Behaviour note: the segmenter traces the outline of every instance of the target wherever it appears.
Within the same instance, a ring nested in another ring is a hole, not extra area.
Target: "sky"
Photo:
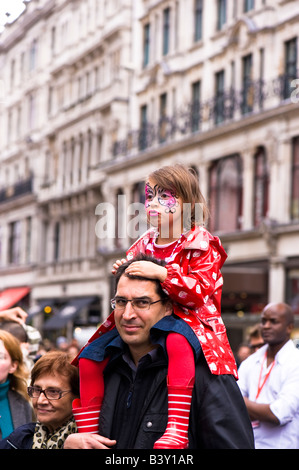
[[[23,1],[24,0],[0,0],[0,32],[3,30],[3,26],[7,21],[10,22],[14,20],[23,11],[25,7]],[[6,16],[6,13],[10,13],[9,17]]]

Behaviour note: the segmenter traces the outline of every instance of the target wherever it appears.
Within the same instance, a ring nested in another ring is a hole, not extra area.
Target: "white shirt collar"
[[[278,363],[283,364],[284,362],[289,360],[289,354],[288,356],[289,351],[290,351],[295,348],[293,341],[290,338],[285,344],[277,353],[275,357],[275,361]],[[256,357],[256,362],[261,363],[268,348],[268,344],[267,344],[263,346],[255,353]]]

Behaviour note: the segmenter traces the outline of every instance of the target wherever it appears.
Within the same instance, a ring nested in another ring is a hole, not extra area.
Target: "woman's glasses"
[[[71,390],[65,391],[58,390],[53,388],[48,388],[44,390],[39,387],[33,386],[28,386],[27,391],[28,395],[32,398],[39,398],[42,392],[48,400],[56,400],[60,399],[66,394],[70,392],[71,392]]]

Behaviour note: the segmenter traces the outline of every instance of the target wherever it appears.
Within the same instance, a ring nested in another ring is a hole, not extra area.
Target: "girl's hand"
[[[127,261],[126,259],[122,259],[120,260],[116,260],[114,264],[113,265],[112,274],[116,274],[118,268]]]
[[[138,261],[131,263],[129,267],[124,271],[128,274],[145,277],[151,279],[158,279],[161,283],[164,282],[167,276],[167,269],[164,267],[156,264],[149,261]]]

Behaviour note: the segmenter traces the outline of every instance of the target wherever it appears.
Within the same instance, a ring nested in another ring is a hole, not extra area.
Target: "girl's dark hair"
[[[148,261],[152,262],[161,266],[165,266],[165,261],[154,258],[143,253],[140,253],[132,259],[121,265],[117,270],[115,277],[115,287],[117,288],[118,283],[121,276],[124,275],[130,279],[143,280],[149,280],[156,284],[156,291],[160,298],[164,300],[169,300],[169,298],[162,288],[160,282],[156,279],[151,279],[144,276],[131,275],[125,273],[126,268],[131,264],[136,261]]]

